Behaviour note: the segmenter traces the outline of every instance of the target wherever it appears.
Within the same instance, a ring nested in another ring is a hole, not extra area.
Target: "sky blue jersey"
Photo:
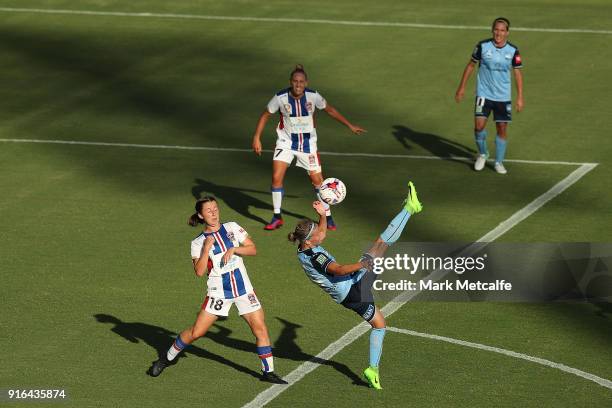
[[[511,101],[511,70],[517,68],[522,68],[522,63],[518,48],[512,44],[508,42],[501,48],[496,47],[493,39],[488,39],[480,42],[476,45],[471,57],[472,61],[479,64],[479,68],[477,76],[477,97],[483,97],[489,100],[494,101],[506,102]]]
[[[360,280],[365,273],[365,268],[359,271],[349,275],[338,276],[327,273],[327,267],[333,262],[335,262],[335,258],[330,254],[321,246],[317,246],[309,249],[297,252],[298,258],[307,276],[312,282],[320,287],[334,299],[337,303],[341,303],[347,296],[352,285]]]

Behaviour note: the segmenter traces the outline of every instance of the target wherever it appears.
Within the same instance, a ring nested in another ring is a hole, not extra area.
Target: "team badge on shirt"
[[[292,108],[290,104],[284,104],[284,109],[289,113],[287,114],[292,114]]]
[[[314,111],[313,106],[311,102],[307,102],[306,106],[307,110],[307,111],[312,113]]]
[[[248,296],[248,300],[249,300],[251,304],[257,304],[258,302],[256,297],[253,293],[249,293]]]

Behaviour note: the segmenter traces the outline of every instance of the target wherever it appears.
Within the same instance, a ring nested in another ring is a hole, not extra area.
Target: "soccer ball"
[[[346,187],[344,183],[340,180],[336,178],[326,178],[323,182],[320,188],[319,195],[323,201],[330,205],[334,205],[338,204],[344,200],[346,196]]]

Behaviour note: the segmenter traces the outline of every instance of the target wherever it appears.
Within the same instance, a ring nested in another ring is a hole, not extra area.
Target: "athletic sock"
[[[395,217],[390,223],[380,237],[387,245],[391,245],[396,242],[399,238],[404,229],[407,222],[411,215],[404,207]]]
[[[318,187],[315,186],[314,189],[317,200],[321,202],[323,205],[325,209],[325,212],[327,217],[331,216],[331,214],[330,205],[323,200],[320,195],[320,186]]]
[[[506,148],[507,144],[507,140],[502,138],[498,135],[496,137],[496,157],[495,161],[498,163],[502,163],[505,157]]]
[[[383,341],[386,332],[386,328],[373,328],[370,334],[370,341],[369,362],[369,366],[373,368],[378,368],[381,356],[382,355]]]
[[[488,155],[488,151],[486,139],[487,135],[487,133],[486,129],[484,129],[480,131],[475,131],[475,138],[476,144],[481,155]]]
[[[257,351],[258,355],[261,360],[262,367],[262,371],[267,372],[273,372],[274,368],[272,350],[271,346],[258,346]]]
[[[280,217],[281,215],[282,199],[284,194],[284,190],[282,186],[278,188],[272,187],[271,189],[274,212],[275,216],[276,216]]]
[[[181,340],[180,335],[180,333],[176,338],[173,344],[169,349],[167,353],[167,360],[170,361],[174,360],[179,353],[186,347],[189,345],[185,343]]]

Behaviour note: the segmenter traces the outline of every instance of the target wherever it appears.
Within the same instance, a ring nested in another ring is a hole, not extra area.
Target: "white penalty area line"
[[[278,18],[239,16],[230,16],[187,14],[142,12],[97,11],[87,10],[53,9],[0,7],[0,12],[13,13],[28,13],[97,16],[131,17],[177,19],[230,21],[249,22],[321,24],[330,25],[380,27],[387,27],[433,29],[468,30],[490,30],[490,26],[451,25],[437,24],[428,24],[397,22],[318,19]],[[553,33],[565,33],[612,34],[612,30],[607,30],[560,28],[544,28],[512,27],[513,31]]]
[[[387,330],[412,336],[420,337],[449,343],[497,353],[508,356],[532,362],[560,370],[564,372],[572,374],[593,382],[612,390],[612,381],[600,377],[595,375],[563,364],[517,352],[487,345],[465,341],[448,337],[441,336],[404,329],[392,327],[387,327]]]
[[[545,204],[560,194],[597,166],[597,164],[585,163],[575,170],[554,186],[477,240],[477,241],[462,251],[458,256],[475,253],[488,243],[496,240],[515,226],[538,210]],[[365,321],[354,327],[337,340],[328,346],[311,360],[303,363],[283,378],[290,384],[286,385],[273,385],[259,394],[250,402],[244,405],[243,408],[252,408],[264,406],[305,376],[320,366],[316,359],[329,360],[334,356],[370,330],[370,326]],[[422,291],[405,291],[397,296],[383,307],[380,311],[388,318]],[[442,270],[436,270],[423,279],[436,281],[442,278],[447,272]]]
[[[11,143],[57,144],[64,145],[79,145],[90,146],[113,147],[141,148],[152,149],[184,150],[207,151],[230,152],[245,152],[252,153],[252,149],[197,146],[164,145],[105,142],[96,142],[69,140],[22,139],[0,138],[0,142]],[[454,156],[444,157],[420,155],[386,154],[367,153],[353,152],[324,152],[320,151],[319,154],[326,156],[340,156],[357,157],[380,158],[416,159],[429,160],[440,160],[451,161],[472,162],[473,158]],[[581,166],[586,165],[596,166],[598,163],[585,163],[565,161],[519,160],[521,159],[506,159],[505,162],[530,164],[549,165]],[[264,149],[263,152],[268,153],[273,153],[273,150],[268,150]]]

